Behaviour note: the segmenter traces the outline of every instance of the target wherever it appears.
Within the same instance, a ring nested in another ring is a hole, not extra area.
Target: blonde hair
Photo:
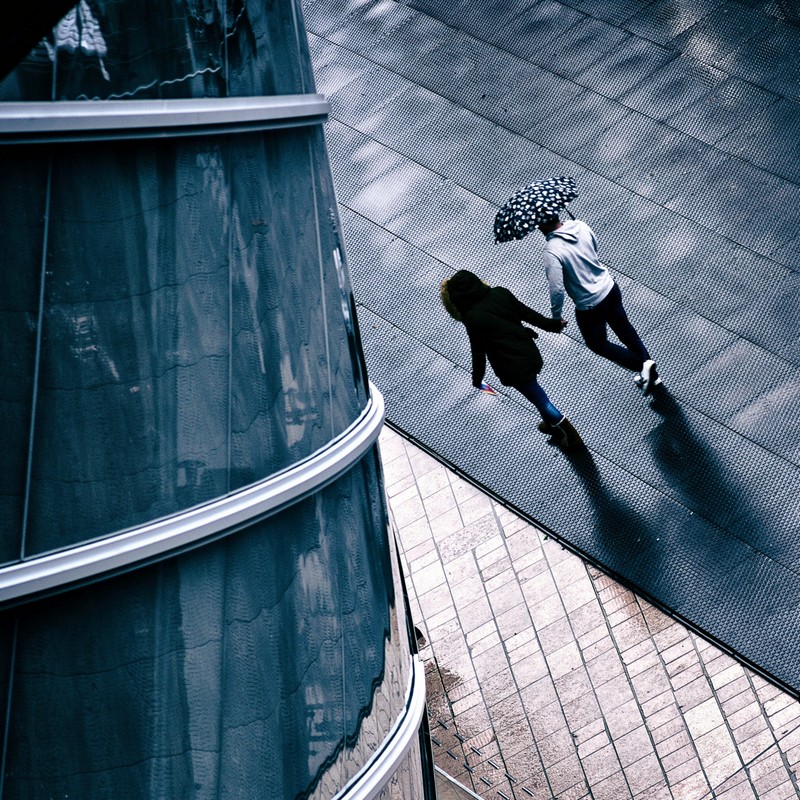
[[[450,298],[448,288],[448,279],[446,279],[441,282],[440,289],[440,296],[444,307],[451,317],[458,321],[462,320],[461,315]]]

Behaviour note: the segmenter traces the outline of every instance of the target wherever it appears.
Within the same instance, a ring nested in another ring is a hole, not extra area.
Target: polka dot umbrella
[[[556,215],[561,208],[578,196],[574,179],[570,177],[558,177],[534,182],[515,193],[502,207],[496,216],[494,224],[495,241],[499,243],[522,238],[535,229],[538,224]]]

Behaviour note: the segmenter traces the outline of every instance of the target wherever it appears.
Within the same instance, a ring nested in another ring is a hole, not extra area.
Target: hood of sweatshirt
[[[572,243],[578,242],[578,237],[575,231],[577,225],[577,221],[570,220],[570,221],[565,222],[557,229],[548,234],[546,238],[550,240],[554,238],[560,238]]]

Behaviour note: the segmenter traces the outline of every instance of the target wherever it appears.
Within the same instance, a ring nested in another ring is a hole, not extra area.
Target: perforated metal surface
[[[800,227],[798,63],[788,48],[799,35],[772,4],[611,2],[562,5],[548,0],[495,7],[471,3],[364,3],[346,19],[336,3],[319,0],[308,19],[313,51],[324,60],[317,89],[331,95],[335,118],[326,126],[370,376],[384,394],[389,421],[582,552],[794,691],[800,691]],[[465,266],[545,313],[549,306],[541,261],[542,237],[494,246],[490,229],[498,207],[512,192],[534,178],[574,175],[580,194],[572,209],[598,232],[602,254],[620,284],[629,314],[658,362],[669,391],[649,401],[638,394],[628,373],[587,351],[573,323],[562,336],[543,333],[539,340],[546,364],[540,381],[588,442],[585,455],[568,457],[537,433],[535,409],[511,389],[492,399],[471,389],[467,335],[439,305],[438,282]]]

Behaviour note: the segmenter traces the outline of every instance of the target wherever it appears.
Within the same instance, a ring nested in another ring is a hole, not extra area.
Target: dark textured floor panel
[[[476,3],[465,0],[369,0],[344,7],[333,0],[304,3],[319,90],[330,97],[334,114],[326,129],[370,376],[385,395],[389,422],[590,558],[795,692],[800,691],[800,206],[797,63],[790,51],[798,35],[776,3],[726,0],[570,2],[552,0]],[[659,363],[668,391],[650,401],[639,395],[628,373],[588,352],[572,322],[563,335],[542,333],[543,387],[585,436],[587,452],[568,458],[536,431],[536,410],[511,389],[494,399],[471,389],[465,330],[445,314],[438,297],[439,282],[461,267],[471,268],[493,285],[504,285],[541,312],[548,308],[540,235],[498,247],[490,232],[497,208],[513,191],[533,179],[563,174],[575,176],[580,191],[572,209],[595,228],[606,260],[622,289],[628,313]]]
[[[760,117],[763,112],[778,101],[779,96],[763,88],[755,86],[737,78],[729,77],[705,96],[676,112],[666,120],[671,126],[701,141],[711,144],[723,141],[727,135]],[[760,148],[755,148],[751,153],[761,160],[762,154]]]
[[[537,413],[511,390],[493,399],[471,389],[468,373],[415,338],[362,307],[360,319],[371,379],[383,389],[390,422],[519,510],[568,541],[576,549],[722,643],[790,688],[800,687],[800,550],[796,538],[800,517],[794,495],[798,489],[796,468],[688,408],[665,391],[649,402],[630,391],[627,400],[628,414],[617,413],[611,422],[578,422],[590,448],[570,456],[551,446],[536,430]]]
[[[775,21],[757,34],[749,38],[735,50],[717,62],[716,66],[748,81],[775,91],[794,101],[800,100],[800,61],[796,56],[800,48],[800,28]]]
[[[407,100],[427,91],[415,87],[376,105],[376,110],[361,118],[352,106],[341,113],[342,120],[360,129],[343,132],[334,122],[328,127],[330,137],[350,136],[357,158],[349,164],[337,164],[340,193],[347,203],[349,186],[376,185],[368,200],[376,204],[376,219],[384,202],[395,202],[395,192],[408,192],[407,183],[388,184],[386,163],[406,160],[435,172],[429,183],[447,179],[498,204],[506,198],[509,187],[523,183],[533,174],[574,174],[582,190],[576,205],[578,213],[589,219],[601,238],[604,258],[615,268],[667,293],[673,289],[680,294],[675,298],[764,345],[782,351],[796,339],[790,304],[799,296],[786,278],[785,263],[797,264],[797,253],[792,247],[800,227],[791,221],[800,205],[786,199],[786,214],[761,216],[757,225],[746,224],[747,213],[758,213],[748,194],[763,192],[764,180],[774,183],[776,179],[747,164],[673,132],[667,136],[675,149],[659,153],[655,168],[638,151],[652,147],[654,136],[638,134],[635,127],[617,127],[609,139],[611,176],[599,175],[604,160],[593,162],[594,172],[549,150],[531,149],[529,141],[427,92],[416,116]],[[477,258],[539,258],[540,243],[512,243],[506,251],[497,248]],[[670,198],[664,206],[641,194],[661,183],[661,196]],[[772,200],[797,192],[797,185],[780,183]],[[607,135],[586,127],[585,142],[594,138],[593,149]],[[489,225],[494,209],[487,202],[482,224]],[[619,191],[622,183],[636,184],[640,193]],[[730,236],[720,235],[708,227],[728,225]],[[782,254],[774,257],[752,252],[755,246]],[[693,164],[687,172],[684,156],[694,153]],[[720,188],[728,191],[727,203],[720,203]],[[756,324],[766,316],[772,319],[770,326]],[[641,139],[637,148],[631,145],[633,136]],[[658,131],[669,128],[651,121]],[[452,220],[456,230],[462,218]]]
[[[730,153],[739,156],[746,156],[751,153],[758,153],[758,163],[777,175],[784,177],[796,182],[800,179],[800,142],[795,135],[786,136],[783,132],[797,132],[800,128],[800,103],[782,98],[772,103],[757,115],[746,120],[739,126],[718,141],[717,146]],[[780,209],[780,203],[775,203],[776,207]]]

